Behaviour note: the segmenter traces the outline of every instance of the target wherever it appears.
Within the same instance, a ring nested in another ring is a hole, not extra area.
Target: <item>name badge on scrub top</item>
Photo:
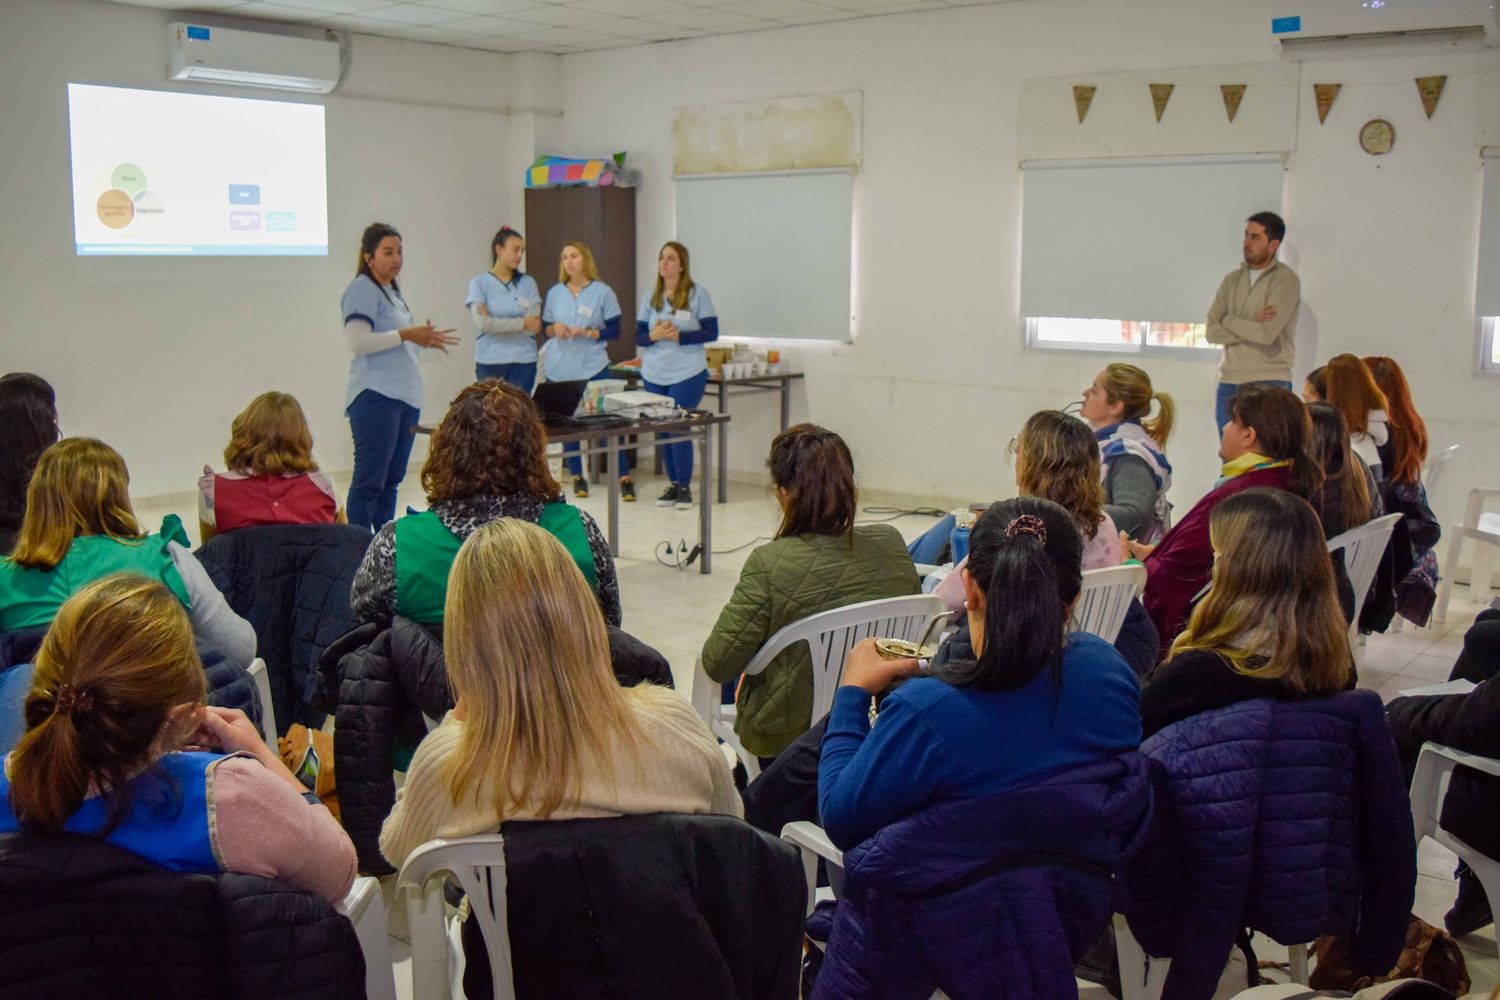
[[[586,319],[592,318],[594,311],[592,307],[580,304],[576,306],[576,311],[579,318]]]
[[[691,321],[692,317],[691,311],[687,309],[677,309],[672,316],[675,324],[680,325]]]
[[[519,308],[520,308],[524,311],[530,309],[535,303],[535,301],[525,297],[517,296],[515,300]]]

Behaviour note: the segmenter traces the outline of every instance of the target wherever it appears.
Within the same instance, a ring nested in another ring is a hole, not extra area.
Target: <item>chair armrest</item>
[[[843,869],[843,852],[833,845],[822,828],[811,822],[799,821],[785,825],[781,834],[782,839],[798,849],[807,885],[806,914],[811,915],[816,903],[818,859],[822,858],[839,869]]]
[[[1452,772],[1461,765],[1500,777],[1500,760],[1474,755],[1428,741],[1421,747],[1410,788],[1410,801],[1415,833],[1418,842],[1425,836],[1434,836],[1438,830],[1443,801],[1447,793]]]
[[[356,878],[346,896],[335,905],[335,910],[357,924],[373,900],[381,899],[381,895],[378,880],[369,876],[361,876]]]
[[[697,715],[711,728],[718,713],[718,704],[722,695],[722,685],[713,681],[704,668],[701,652],[696,659],[691,696],[691,703]]]
[[[1469,491],[1466,503],[1464,521],[1462,527],[1475,527],[1478,523],[1479,516],[1485,505],[1486,500],[1500,497],[1500,487],[1484,488],[1473,488]]]
[[[366,974],[366,994],[369,1000],[396,1000],[396,989],[387,930],[385,902],[378,880],[368,876],[357,877],[345,897],[334,908],[350,920],[365,958]]]
[[[1421,749],[1421,758],[1430,755],[1446,759],[1450,763],[1443,770],[1451,770],[1453,765],[1460,765],[1500,777],[1500,759],[1492,758],[1466,752],[1432,742],[1426,742]]]

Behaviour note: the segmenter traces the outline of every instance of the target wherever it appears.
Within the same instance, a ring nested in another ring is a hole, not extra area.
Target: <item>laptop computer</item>
[[[550,430],[568,430],[579,429],[584,426],[574,415],[588,385],[588,380],[543,381],[535,387],[532,398],[540,412],[544,425]]]

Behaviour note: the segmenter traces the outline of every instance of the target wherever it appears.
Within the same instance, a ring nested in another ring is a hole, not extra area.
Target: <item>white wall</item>
[[[1005,443],[1032,411],[1073,401],[1107,357],[1024,350],[1018,308],[1021,183],[1017,137],[1020,82],[1033,77],[1263,62],[1280,58],[1258,5],[1176,0],[1047,0],[926,12],[563,57],[564,107],[560,152],[578,154],[627,149],[644,176],[638,197],[638,251],[644,283],[661,242],[673,236],[670,127],[673,107],[859,89],[864,92],[864,158],[856,187],[855,342],[786,350],[808,379],[794,412],[846,434],[866,487],[965,498],[1004,495],[1014,483],[1002,459]],[[1465,444],[1437,500],[1445,522],[1457,516],[1462,489],[1492,475],[1500,444],[1500,381],[1473,377],[1473,307],[1479,187],[1476,129],[1479,57],[1449,47],[1308,63],[1304,68],[1296,151],[1289,157],[1284,206],[1290,230],[1285,257],[1303,276],[1306,345],[1297,374],[1338,351],[1390,354],[1407,368],[1435,445]],[[1191,503],[1218,473],[1211,409],[1216,373],[1210,363],[1152,359],[1148,364],[1157,385],[1183,404],[1170,452],[1177,470],[1176,502]],[[758,473],[776,416],[768,398],[735,401],[731,449],[733,469]],[[1378,113],[1397,127],[1396,152],[1375,160],[1358,149],[1357,128]],[[1433,120],[1424,119],[1412,77],[1451,74]],[[1319,127],[1310,86],[1313,81],[1346,83],[1327,125]],[[1120,234],[1120,254],[1150,254],[1152,234]],[[1239,247],[1203,248],[1235,267]],[[711,289],[733,276],[696,274]]]
[[[8,247],[0,277],[0,370],[35,370],[56,385],[64,433],[96,435],[118,447],[129,463],[136,498],[191,490],[204,462],[220,463],[230,420],[255,394],[274,387],[297,395],[312,421],[318,458],[330,470],[348,470],[352,464],[348,427],[342,413],[347,356],[342,340],[338,298],[354,271],[360,231],[372,220],[388,221],[403,232],[407,263],[400,281],[417,317],[460,329],[466,342],[449,356],[427,351],[425,417],[436,417],[457,389],[472,379],[472,349],[463,301],[468,278],[489,266],[487,240],[511,212],[512,171],[507,168],[509,66],[505,55],[355,35],[351,71],[337,95],[313,99],[326,105],[330,254],[325,258],[122,259],[73,255],[65,83],[82,82],[277,98],[275,92],[225,88],[183,88],[164,79],[166,11],[79,0],[7,0],[0,9],[0,137],[0,183],[7,194]]]

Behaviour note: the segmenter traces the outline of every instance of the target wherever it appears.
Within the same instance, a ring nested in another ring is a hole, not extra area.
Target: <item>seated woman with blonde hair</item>
[[[1213,553],[1212,586],[1193,611],[1185,629],[1173,642],[1168,657],[1141,692],[1140,708],[1145,737],[1189,716],[1256,698],[1288,699],[1332,694],[1355,686],[1355,673],[1347,622],[1340,608],[1333,569],[1318,516],[1308,502],[1284,489],[1258,487],[1232,495],[1214,507],[1208,523]]]
[[[563,545],[544,529],[516,518],[500,518],[478,528],[463,544],[453,562],[446,599],[444,653],[455,708],[418,746],[404,786],[380,834],[381,853],[397,867],[423,842],[495,831],[508,820],[590,818],[657,812],[743,814],[727,762],[703,722],[679,694],[647,683],[621,689],[612,672],[604,618],[584,576]]]
[[[257,639],[253,627],[231,609],[193,553],[179,517],[169,514],[157,535],[141,531],[130,503],[128,471],[121,456],[105,442],[90,438],[65,438],[46,450],[38,461],[28,490],[26,510],[12,555],[0,560],[0,631],[46,626],[73,592],[102,576],[123,571],[138,573],[165,585],[188,612],[196,637],[241,668],[247,667],[255,655]]]
[[[0,773],[0,832],[74,833],[96,836],[168,870],[207,873],[234,871],[278,879],[336,902],[346,894],[355,876],[355,853],[349,839],[328,809],[305,789],[241,711],[203,706],[205,677],[188,617],[174,594],[160,583],[132,573],[117,573],[90,583],[61,606],[38,652],[24,706],[25,734]],[[7,718],[22,708],[10,699],[0,706]]]
[[[299,402],[289,394],[272,391],[257,396],[232,422],[230,441],[224,452],[225,473],[216,473],[207,465],[199,482],[198,516],[201,542],[206,542],[217,533],[252,526],[295,524],[325,524],[346,519],[338,505],[335,486],[313,458],[311,432]]]

